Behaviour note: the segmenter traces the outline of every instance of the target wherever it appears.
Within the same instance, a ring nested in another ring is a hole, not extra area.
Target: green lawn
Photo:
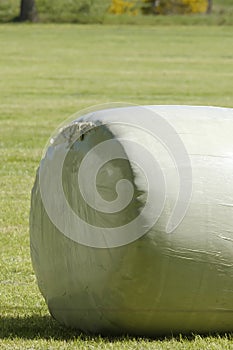
[[[144,104],[187,104],[224,106],[233,107],[232,91],[233,67],[233,27],[219,26],[173,26],[165,27],[96,25],[88,26],[66,25],[1,25],[0,30],[0,169],[1,192],[0,201],[1,212],[0,221],[0,244],[1,248],[0,269],[0,349],[7,349],[195,349],[233,349],[233,337],[229,336],[203,338],[198,336],[189,339],[179,338],[157,340],[124,338],[120,339],[111,339],[79,336],[73,331],[64,329],[49,317],[46,306],[37,288],[30,260],[28,225],[28,219],[30,204],[30,192],[44,146],[53,130],[68,117],[78,110],[92,105],[116,101]]]

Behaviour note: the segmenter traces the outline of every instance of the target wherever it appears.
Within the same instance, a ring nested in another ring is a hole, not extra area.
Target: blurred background
[[[20,0],[0,0],[0,22],[17,21],[63,22],[76,23],[154,23],[189,23],[228,24],[232,24],[233,4],[232,0]],[[191,15],[195,14],[195,17],[192,16],[179,18],[185,14]],[[157,15],[174,15],[166,18]],[[207,14],[212,16],[203,16],[203,14]]]

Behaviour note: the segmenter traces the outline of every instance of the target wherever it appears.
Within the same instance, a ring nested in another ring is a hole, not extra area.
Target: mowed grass
[[[116,101],[141,104],[182,104],[209,105],[233,107],[232,91],[233,65],[233,27],[179,26],[171,27],[123,26],[39,25],[0,25],[0,172],[1,190],[0,243],[1,251],[0,270],[0,349],[181,349],[233,349],[232,335],[202,337],[198,335],[190,338],[183,337],[163,339],[136,339],[128,337],[117,339],[85,336],[59,326],[49,315],[45,304],[38,290],[30,259],[28,224],[28,218],[30,206],[30,192],[44,146],[53,130],[74,112],[89,106]]]

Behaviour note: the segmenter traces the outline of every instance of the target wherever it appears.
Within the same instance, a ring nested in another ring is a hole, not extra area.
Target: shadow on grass
[[[33,315],[34,316],[22,317],[0,317],[0,339],[9,338],[15,338],[17,337],[25,339],[37,339],[35,338],[50,339],[65,340],[77,338],[79,336],[81,336],[81,332],[63,327],[51,317],[47,316]]]
[[[75,329],[71,329],[61,325],[55,320],[51,316],[47,316],[33,315],[34,316],[20,317],[0,316],[0,339],[11,339],[18,338],[31,340],[36,339],[43,339],[47,340],[52,339],[57,340],[61,340],[65,341],[78,339],[88,341],[88,340],[97,341],[101,338],[102,342],[114,342],[133,339],[140,339],[132,336],[125,335],[119,336],[103,336],[95,334],[86,334],[82,332]],[[143,337],[144,340],[147,339]]]
[[[11,316],[0,317],[0,339],[12,339],[16,338],[29,339],[31,340],[36,339],[73,340],[78,338],[81,340],[97,340],[101,338],[106,343],[110,341],[113,342],[131,340],[141,340],[154,341],[152,340],[168,341],[172,339],[178,342],[181,342],[185,340],[193,341],[197,338],[218,337],[225,337],[232,341],[233,337],[233,333],[215,334],[204,334],[200,335],[196,334],[182,335],[173,335],[161,337],[152,337],[121,335],[123,336],[103,336],[92,334],[85,334],[78,330],[67,328],[61,325],[50,316],[32,315],[34,316],[22,317],[9,317]]]
[[[110,341],[113,342],[124,340],[137,339],[137,337],[132,337],[127,335],[117,336],[110,336],[94,334],[86,334],[76,329],[67,328],[61,325],[55,320],[50,316],[33,315],[33,316],[18,317],[6,316],[4,317],[0,316],[0,339],[10,339],[19,338],[31,340],[36,339],[43,339],[47,340],[51,339],[58,340],[74,340],[78,338],[85,341],[92,340],[97,341],[101,338],[106,343]]]

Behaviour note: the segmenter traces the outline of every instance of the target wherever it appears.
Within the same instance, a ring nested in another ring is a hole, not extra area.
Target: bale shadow
[[[185,339],[191,342],[198,338],[219,337],[223,337],[233,340],[233,333],[198,334],[170,335],[159,337],[132,336],[127,334],[119,336],[90,334],[86,334],[76,329],[67,328],[61,325],[49,315],[44,316],[38,315],[33,315],[24,317],[0,316],[0,339],[10,339],[19,338],[31,340],[36,339],[42,339],[47,340],[51,339],[65,341],[78,339],[88,341],[88,340],[97,341],[101,338],[106,343],[110,342],[114,343],[114,342],[135,340],[139,341],[142,340],[150,342],[158,340],[161,341],[165,341],[174,340],[178,342],[183,342]]]
[[[76,338],[81,335],[81,332],[72,329],[68,329],[62,326],[50,316],[32,315],[33,316],[21,317],[12,317],[8,316],[2,317],[0,315],[0,339],[9,338],[15,338],[17,337],[25,339],[36,339],[40,338],[45,339],[49,339],[53,338],[57,340],[68,340]]]

